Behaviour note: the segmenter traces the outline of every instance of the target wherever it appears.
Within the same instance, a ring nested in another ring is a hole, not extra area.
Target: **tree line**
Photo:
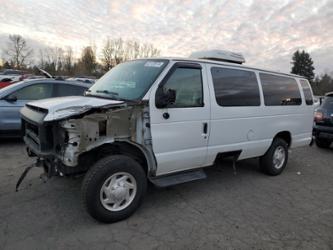
[[[108,38],[105,42],[101,50],[101,53],[97,55],[95,46],[87,46],[82,49],[80,57],[76,59],[72,47],[67,47],[63,48],[59,47],[48,47],[39,49],[35,51],[30,47],[22,36],[18,35],[9,35],[7,46],[2,49],[2,68],[10,68],[24,70],[32,73],[37,71],[35,67],[36,66],[45,70],[54,75],[61,75],[72,76],[76,75],[95,76],[99,77],[116,65],[122,62],[133,59],[158,56],[161,52],[151,44],[147,43],[143,43],[133,40],[125,40],[121,38],[113,39]]]
[[[108,38],[105,42],[99,55],[96,55],[96,46],[87,46],[82,49],[80,58],[76,58],[71,47],[62,48],[60,47],[48,47],[35,51],[30,47],[22,36],[18,35],[9,35],[7,47],[2,50],[3,61],[2,68],[7,68],[22,69],[31,72],[38,72],[34,66],[44,69],[53,75],[70,76],[78,75],[93,76],[99,77],[116,65],[120,63],[128,60],[158,56],[161,52],[151,44],[147,43],[140,43],[134,40],[123,40],[122,38],[112,39]],[[306,77],[309,81],[315,95],[322,95],[333,90],[333,77],[327,74],[315,76],[314,71],[313,61],[309,53],[297,50],[292,56],[292,63],[291,73]]]

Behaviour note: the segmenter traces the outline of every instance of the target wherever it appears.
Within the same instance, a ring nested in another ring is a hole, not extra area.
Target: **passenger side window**
[[[15,97],[19,100],[35,100],[48,98],[52,97],[52,85],[50,84],[43,83],[39,84],[36,84],[28,86],[16,91],[17,92],[12,93],[9,97]]]
[[[306,104],[309,105],[313,105],[313,99],[309,83],[307,82],[309,81],[304,80],[300,80],[301,85],[303,90],[304,95]]]
[[[55,95],[56,97],[67,96],[82,96],[87,88],[83,87],[84,86],[79,86],[68,84],[55,84]]]
[[[163,92],[167,93],[169,89],[176,91],[176,98],[174,103],[168,105],[168,108],[175,108],[198,107],[203,107],[203,87],[202,82],[201,69],[197,68],[186,68],[178,67],[171,75],[163,86]]]
[[[280,76],[264,73],[260,73],[260,78],[263,90],[265,106],[295,105],[301,105],[302,101],[299,88],[297,83],[295,79],[291,77]]]
[[[211,71],[213,82],[216,100],[218,105],[227,107],[234,106],[260,106],[260,96],[258,83],[254,72],[242,70],[216,67],[212,67]]]

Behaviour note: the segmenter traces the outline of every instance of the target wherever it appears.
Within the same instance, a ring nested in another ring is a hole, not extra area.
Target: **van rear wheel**
[[[82,197],[83,203],[88,212],[92,217],[101,222],[108,223],[115,222],[129,217],[139,206],[145,193],[147,185],[147,180],[145,172],[138,162],[127,156],[121,155],[112,155],[104,158],[97,162],[87,173],[82,184]]]
[[[275,176],[281,174],[282,172],[286,166],[288,159],[288,145],[283,139],[279,138],[275,138],[272,143],[272,144],[264,156],[260,157],[260,167],[262,171],[269,175]]]

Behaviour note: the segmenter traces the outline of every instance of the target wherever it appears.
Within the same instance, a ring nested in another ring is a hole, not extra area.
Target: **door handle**
[[[208,124],[209,123],[205,122],[203,124],[203,133],[206,134],[207,134],[208,128]]]

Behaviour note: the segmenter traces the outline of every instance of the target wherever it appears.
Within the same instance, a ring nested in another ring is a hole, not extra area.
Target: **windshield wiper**
[[[102,93],[109,94],[117,96],[120,95],[116,92],[112,92],[107,90],[96,90],[96,93]]]
[[[119,94],[117,92],[113,92],[106,90],[97,90],[94,92],[98,93],[102,93],[112,95],[116,100],[128,102],[136,103],[140,102],[137,100],[133,100],[119,97]],[[92,91],[91,90],[87,90],[87,95],[90,96],[101,97],[103,96],[95,95],[91,94]]]

